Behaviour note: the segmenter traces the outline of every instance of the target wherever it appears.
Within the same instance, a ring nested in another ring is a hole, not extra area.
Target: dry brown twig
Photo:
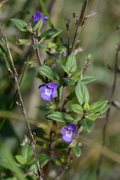
[[[110,114],[111,106],[107,111],[104,124],[102,138],[102,144],[101,151],[98,162],[96,174],[96,180],[99,180],[100,178],[100,173],[103,157],[104,148],[105,144],[106,134],[108,122]],[[114,79],[113,83],[112,90],[109,102],[110,104],[111,105],[112,105],[113,99],[113,97],[115,93],[116,84],[117,80],[118,70],[118,53],[120,50],[118,47],[118,44],[116,47],[116,55],[115,62],[114,75]]]
[[[28,119],[25,107],[24,108],[24,104],[20,88],[18,78],[18,74],[15,67],[11,52],[10,50],[8,41],[6,36],[4,35],[1,25],[0,26],[0,30],[2,35],[2,39],[7,49],[9,56],[11,64],[12,69],[9,67],[8,69],[15,81],[18,91],[19,98],[20,102],[18,103],[17,101],[17,103],[23,114],[24,118],[29,134],[30,139],[30,143],[32,147],[35,160],[37,168],[38,173],[37,176],[39,180],[43,180],[41,171],[39,163],[37,156],[36,149],[36,141],[34,135],[32,133],[30,125]]]

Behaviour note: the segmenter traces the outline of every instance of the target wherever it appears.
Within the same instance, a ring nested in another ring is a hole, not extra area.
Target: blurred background
[[[78,68],[84,68],[85,66],[86,57],[91,53],[91,64],[86,73],[96,75],[98,80],[88,85],[88,87],[90,94],[90,103],[100,100],[109,100],[110,98],[114,77],[114,71],[108,69],[108,64],[114,68],[116,47],[117,43],[120,43],[120,31],[115,28],[120,24],[120,0],[108,1],[110,0],[89,0],[86,12],[86,14],[90,13],[92,9],[97,14],[89,19],[82,28],[79,38],[80,41],[78,45],[82,47],[83,51],[77,54],[77,58]],[[18,153],[23,136],[27,131],[25,124],[19,108],[14,104],[12,108],[11,114],[4,113],[10,109],[10,106],[15,94],[16,88],[14,81],[8,72],[7,67],[6,55],[0,41],[0,134],[7,147],[12,153],[14,155]],[[35,11],[43,11],[38,0],[8,0],[0,9],[0,22],[9,41],[16,68],[20,78],[22,74],[27,58],[33,61],[37,61],[37,59],[33,48],[29,46],[19,46],[17,43],[19,38],[24,39],[31,38],[28,34],[19,31],[10,20],[10,18],[17,18],[22,19],[28,23],[31,22],[31,16],[34,15]],[[100,152],[102,136],[102,132],[104,123],[104,118],[96,120],[94,128],[91,133],[86,132],[85,130],[81,132],[80,139],[82,146],[82,155],[78,158],[75,157],[73,162],[69,169],[68,168],[63,178],[63,179],[67,180],[69,179],[80,180],[94,180],[96,176],[96,169]],[[21,89],[27,112],[31,125],[35,132],[39,131],[38,134],[39,135],[43,127],[47,137],[49,127],[46,122],[45,117],[47,110],[44,106],[44,102],[41,98],[39,89],[38,88],[42,82],[36,76],[35,69],[28,66],[21,85]],[[113,107],[112,106],[107,130],[106,143],[106,149],[103,160],[101,171],[101,180],[120,180],[120,109]],[[48,10],[51,19],[55,27],[63,30],[59,36],[62,41],[66,42],[66,33],[65,18],[70,17],[70,39],[72,42],[76,27],[75,20],[72,16],[74,12],[79,17],[83,1],[84,0],[44,0],[45,5]],[[114,97],[114,100],[120,101],[120,84],[119,73],[118,75],[116,89]],[[0,173],[4,171],[9,174],[2,163],[0,163]],[[41,56],[43,60],[47,58],[47,54],[41,50]],[[47,23],[44,28],[45,29],[50,28]],[[39,130],[35,130],[39,126]],[[58,132],[60,132],[60,128],[58,128]],[[60,69],[57,70],[60,74]]]

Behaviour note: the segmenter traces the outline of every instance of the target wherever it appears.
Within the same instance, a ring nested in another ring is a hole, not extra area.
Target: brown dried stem
[[[39,163],[37,156],[36,149],[36,141],[32,133],[30,125],[28,120],[26,111],[25,109],[23,100],[19,84],[18,78],[18,74],[15,67],[11,52],[9,46],[7,38],[4,34],[1,26],[0,25],[0,30],[2,35],[2,39],[4,43],[6,46],[9,56],[12,68],[12,71],[9,67],[8,69],[12,75],[15,81],[18,91],[19,99],[20,99],[20,103],[18,103],[19,106],[23,114],[24,118],[29,134],[30,139],[30,143],[32,147],[35,160],[37,168],[38,173],[37,176],[39,180],[42,180],[43,179],[42,176]]]
[[[102,139],[102,143],[101,154],[100,154],[98,163],[96,173],[96,180],[99,180],[100,178],[100,171],[102,163],[103,157],[103,152],[105,144],[106,133],[107,129],[108,122],[110,114],[111,106],[107,111],[104,125],[103,130]],[[112,89],[110,100],[110,104],[112,103],[114,94],[115,92],[116,85],[117,79],[118,69],[117,71],[118,67],[118,50],[116,47],[116,53],[115,66],[114,79]]]
[[[83,22],[85,11],[87,6],[88,0],[84,0],[82,8],[80,15],[79,21],[77,27],[76,28],[76,32],[75,33],[73,42],[71,51],[72,53],[75,49],[76,44],[81,30],[82,24],[83,26]]]

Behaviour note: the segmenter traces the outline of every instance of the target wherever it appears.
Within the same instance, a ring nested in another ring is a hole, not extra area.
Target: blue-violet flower
[[[58,84],[54,82],[53,83],[49,83],[44,86],[41,86],[40,89],[41,91],[45,91],[41,93],[41,96],[44,100],[49,101],[53,98],[55,98],[57,95],[56,89],[58,88]]]
[[[76,124],[71,124],[61,129],[61,133],[63,134],[62,139],[67,142],[72,142],[73,141],[73,137],[74,139],[77,135],[77,130],[76,132],[77,127]]]
[[[43,14],[38,11],[36,11],[34,15],[34,16],[30,17],[33,19],[34,19],[34,24],[35,24],[41,19],[43,19],[43,24],[47,23],[45,20],[49,18],[49,16],[45,16],[44,18]]]
[[[61,56],[65,57],[66,56],[66,52],[62,52],[61,55]]]

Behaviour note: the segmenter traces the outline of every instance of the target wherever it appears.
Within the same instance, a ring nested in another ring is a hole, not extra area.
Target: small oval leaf
[[[37,70],[45,76],[53,81],[60,79],[59,78],[55,70],[53,70],[50,66],[44,65],[37,68]]]
[[[93,129],[94,125],[94,122],[88,119],[82,119],[80,122],[81,125],[89,132]]]
[[[50,159],[50,157],[48,155],[44,154],[42,154],[42,153],[38,155],[38,159],[40,164],[40,167],[42,167],[47,164],[47,163]]]
[[[88,112],[92,113],[95,113],[101,111],[106,105],[108,101],[106,100],[102,101],[94,102],[90,107],[90,111]]]
[[[64,149],[68,147],[70,145],[68,144],[63,142],[58,144],[55,146],[55,149]]]
[[[24,21],[20,19],[14,18],[9,19],[18,27],[18,29],[24,32],[27,32],[27,29],[25,28],[27,25],[28,24]]]
[[[94,81],[97,80],[97,77],[93,75],[85,74],[83,74],[81,79],[82,83],[83,81],[85,85],[86,84]]]
[[[89,93],[85,84],[80,80],[78,80],[75,90],[76,95],[78,100],[80,104],[81,105],[83,105],[86,101],[88,104],[89,100]]]
[[[76,113],[81,114],[83,114],[83,108],[78,104],[71,104],[70,107],[72,110],[73,111]]]
[[[75,154],[78,158],[81,154],[81,149],[78,145],[74,145],[76,146],[72,147],[72,151],[74,155]]]
[[[62,112],[57,111],[52,113],[51,113],[47,115],[47,117],[48,119],[57,121],[62,122],[72,122],[74,120],[69,114]]]
[[[17,161],[21,164],[23,164],[23,165],[27,163],[27,161],[24,157],[20,155],[16,155],[15,157]]]

